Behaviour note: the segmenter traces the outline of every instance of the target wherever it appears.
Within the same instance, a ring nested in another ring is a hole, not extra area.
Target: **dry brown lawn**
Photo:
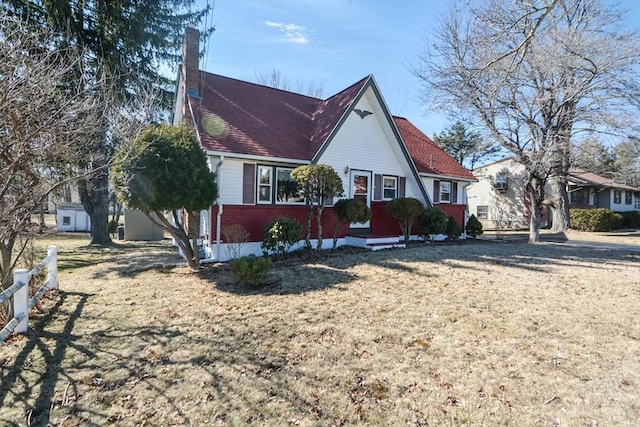
[[[484,242],[417,246],[404,250],[363,253],[344,251],[326,260],[276,266],[271,287],[256,290],[232,285],[227,269],[208,269],[199,277],[185,268],[137,270],[149,264],[176,261],[173,249],[166,244],[118,243],[106,250],[86,247],[86,239],[69,237],[61,242],[60,290],[43,303],[29,334],[0,347],[0,424],[9,425],[273,425],[415,425],[612,426],[639,425],[640,402],[640,253],[570,247],[556,243]],[[640,245],[638,234],[621,237],[623,242]]]

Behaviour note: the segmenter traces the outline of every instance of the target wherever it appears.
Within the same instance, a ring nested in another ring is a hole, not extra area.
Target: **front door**
[[[365,171],[351,170],[351,186],[350,193],[352,198],[362,200],[371,209],[371,172]],[[370,220],[365,223],[353,223],[349,226],[353,229],[361,229],[370,227]]]

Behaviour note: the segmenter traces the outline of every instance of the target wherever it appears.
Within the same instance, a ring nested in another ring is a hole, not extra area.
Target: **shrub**
[[[271,259],[264,257],[257,258],[254,254],[236,259],[231,262],[231,268],[233,279],[236,284],[241,283],[256,285],[264,283],[266,281],[268,274],[272,267],[272,263]]]
[[[114,235],[117,231],[117,229],[119,225],[117,221],[113,220],[111,220],[108,224],[108,230],[109,234]]]
[[[278,217],[271,221],[265,228],[263,241],[261,247],[266,256],[269,252],[273,252],[279,257],[284,257],[290,248],[301,239],[302,226],[298,221],[293,218],[287,217]]]
[[[222,227],[222,233],[224,238],[227,245],[227,251],[230,259],[234,259],[239,258],[241,250],[243,245],[249,241],[249,233],[246,228],[239,224],[235,224],[231,225]]]
[[[371,219],[371,210],[362,200],[354,199],[341,199],[334,204],[334,213],[338,220],[334,233],[333,246],[335,248],[337,244],[338,236],[345,226],[352,223],[365,223]]]
[[[388,210],[393,217],[398,220],[400,228],[404,236],[404,241],[408,242],[413,225],[424,210],[424,207],[420,201],[414,198],[398,198],[390,201],[387,206]]]
[[[454,240],[459,238],[461,234],[461,228],[452,216],[448,216],[445,232],[447,236],[447,240]]]
[[[467,222],[466,229],[466,234],[474,238],[483,234],[483,228],[482,223],[478,220],[474,214],[471,214]]]
[[[622,216],[622,227],[631,228],[640,228],[640,211],[630,211],[626,212],[618,212],[618,214]]]
[[[570,219],[572,228],[584,231],[610,231],[620,227],[623,221],[622,215],[615,213],[609,209],[603,208],[596,209],[570,209]]]
[[[447,217],[441,209],[434,207],[423,209],[423,212],[419,215],[418,220],[420,231],[420,236],[424,239],[432,242],[436,235],[444,233],[446,229],[447,221]]]

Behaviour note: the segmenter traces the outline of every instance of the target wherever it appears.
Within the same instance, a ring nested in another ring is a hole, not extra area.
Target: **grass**
[[[251,289],[233,286],[228,269],[210,268],[195,276],[185,267],[145,270],[147,264],[176,262],[173,249],[165,244],[115,244],[106,251],[86,246],[86,239],[70,238],[61,245],[60,292],[44,302],[27,337],[17,337],[0,349],[0,424],[13,425],[215,425],[550,425],[636,425],[640,415],[640,253],[570,247],[554,243],[486,242],[458,245],[415,246],[405,250],[370,253],[344,252],[330,259],[277,265],[269,288]],[[637,234],[618,238],[638,246]]]

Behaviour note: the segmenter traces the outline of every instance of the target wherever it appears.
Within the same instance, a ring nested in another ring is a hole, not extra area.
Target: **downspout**
[[[221,217],[223,213],[223,205],[218,202],[218,208],[216,220],[216,253],[214,257],[206,259],[200,261],[203,262],[208,263],[220,260],[221,230]],[[220,178],[219,171],[221,166],[224,161],[224,156],[220,156],[220,159],[217,164],[215,169],[216,179],[219,189],[220,187]],[[211,208],[209,208],[209,212],[211,212]],[[209,219],[211,216],[209,213]]]

